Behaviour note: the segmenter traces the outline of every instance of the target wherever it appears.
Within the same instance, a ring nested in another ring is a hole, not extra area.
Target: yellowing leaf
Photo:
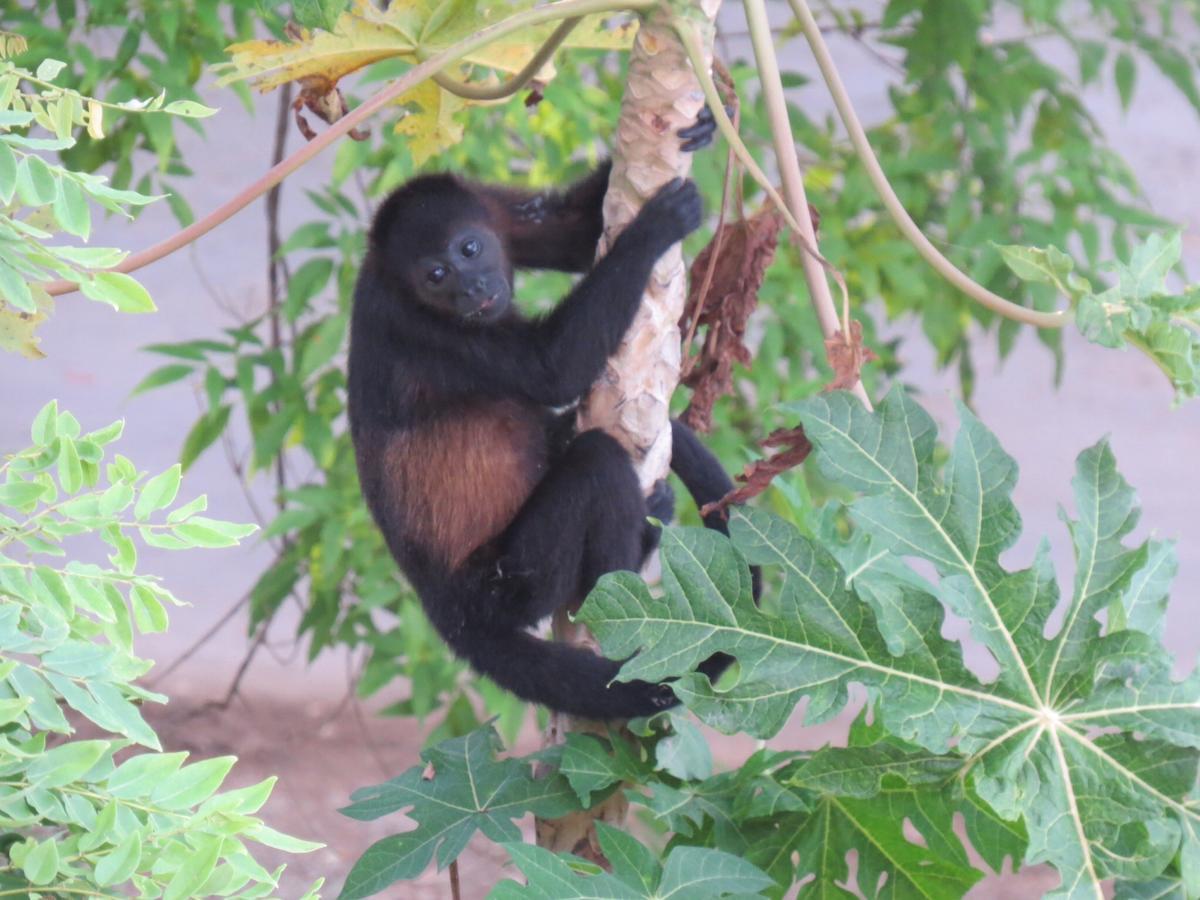
[[[427,81],[401,96],[396,102],[416,107],[397,123],[395,133],[409,137],[408,146],[415,165],[419,166],[445,149],[461,141],[465,127],[454,117],[466,106],[462,99],[441,89],[431,81]]]
[[[31,359],[40,359],[45,357],[45,353],[39,348],[40,340],[34,332],[53,309],[53,301],[46,295],[39,297],[35,296],[37,312],[22,312],[6,306],[0,301],[0,351],[14,352]]]
[[[383,13],[366,0],[355,0],[351,8],[342,14],[333,32],[301,30],[293,41],[257,40],[242,42],[226,48],[232,58],[221,70],[220,84],[250,79],[260,91],[266,92],[290,81],[302,81],[323,93],[331,90],[342,77],[374,62],[396,56],[412,56],[416,48],[412,38],[394,24],[387,21]]]
[[[552,32],[557,22],[526,29],[498,40],[464,57],[466,62],[487,66],[511,73],[519,72]],[[606,27],[604,15],[588,16],[577,25],[563,43],[564,47],[580,49],[628,50],[637,32],[637,20],[631,19],[614,28]],[[538,80],[548,81],[554,77],[554,64],[549,63],[538,72]],[[467,35],[454,36],[454,42]],[[442,45],[442,38],[439,34],[438,44]]]
[[[88,114],[87,121],[87,129],[89,136],[95,139],[101,139],[104,137],[103,126],[103,106],[95,100],[89,99],[87,103]]]

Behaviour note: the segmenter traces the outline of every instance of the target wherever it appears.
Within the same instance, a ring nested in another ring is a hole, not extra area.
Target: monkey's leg
[[[616,440],[597,429],[577,436],[535,490],[501,538],[499,567],[504,576],[513,576],[514,590],[493,614],[517,626],[534,624],[562,606],[582,599],[602,574],[617,570],[639,570],[643,557],[646,505],[628,455]]]

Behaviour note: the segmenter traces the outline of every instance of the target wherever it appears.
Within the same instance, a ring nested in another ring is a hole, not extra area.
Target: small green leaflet
[[[581,859],[567,855],[558,856],[545,849],[521,843],[510,843],[505,845],[517,866],[526,876],[528,885],[520,885],[511,881],[500,882],[488,895],[488,900],[652,900],[669,897],[673,900],[714,900],[725,897],[736,897],[745,900],[765,896],[760,892],[774,886],[772,880],[753,865],[734,855],[714,849],[695,847],[677,847],[671,850],[661,865],[651,851],[623,832],[598,822],[597,830],[602,850],[613,867],[610,874]]]
[[[897,564],[912,556],[932,565],[938,576],[927,591],[916,577],[900,591],[866,591],[888,566],[856,569],[850,588],[834,553],[775,516],[751,508],[733,516],[731,543],[708,529],[669,529],[663,538],[663,597],[655,599],[631,572],[606,575],[580,612],[610,658],[631,657],[620,677],[656,680],[677,675],[674,690],[701,718],[718,728],[770,737],[805,697],[807,721],[822,721],[845,708],[851,683],[866,685],[886,732],[935,754],[953,754],[961,761],[957,776],[1007,821],[1023,820],[1029,840],[1025,863],[1050,862],[1064,880],[1052,897],[1100,897],[1103,879],[1148,880],[1159,875],[1178,853],[1191,893],[1200,892],[1200,810],[1185,799],[1195,782],[1200,734],[1200,678],[1172,681],[1171,660],[1157,639],[1159,603],[1146,603],[1146,566],[1156,567],[1152,595],[1165,593],[1167,544],[1123,544],[1138,519],[1134,498],[1104,441],[1080,454],[1073,486],[1078,519],[1067,519],[1078,565],[1063,624],[1050,639],[1042,631],[1061,599],[1045,542],[1028,568],[1010,573],[999,560],[1020,534],[1020,518],[1010,498],[1018,470],[990,432],[964,408],[953,451],[943,467],[934,462],[936,429],[931,417],[898,389],[872,414],[847,394],[826,394],[795,407],[825,477],[860,495],[848,508],[856,528],[871,541],[870,558]],[[984,683],[963,665],[961,646],[940,636],[946,608],[970,622],[972,637],[994,657],[1000,675]],[[771,615],[754,607],[746,562],[778,568],[783,582]],[[693,669],[717,650],[735,655],[740,665],[739,683],[720,692]],[[885,640],[875,604],[888,604],[887,620],[909,622],[902,640]],[[1100,624],[1100,612],[1120,609],[1127,627]]]
[[[1167,285],[1167,275],[1178,265],[1182,250],[1181,232],[1165,237],[1154,233],[1133,249],[1129,263],[1114,262],[1107,267],[1117,275],[1117,283],[1105,289],[1094,289],[1088,280],[1075,273],[1073,259],[1052,246],[1044,249],[1015,245],[997,246],[1007,266],[1022,280],[1049,285],[1072,301],[1077,326],[1085,338],[1106,347],[1119,348],[1131,345],[1148,355],[1170,380],[1180,401],[1200,394],[1200,285],[1191,285],[1174,292]]]
[[[351,805],[340,810],[352,819],[371,820],[402,811],[419,824],[416,829],[384,838],[371,846],[355,864],[339,897],[360,898],[380,892],[397,880],[416,877],[436,854],[439,870],[458,857],[477,829],[494,842],[520,841],[521,833],[514,821],[530,813],[544,817],[558,817],[581,808],[574,792],[563,776],[556,774],[548,778],[534,779],[530,760],[517,759],[495,760],[502,743],[493,727],[487,726],[421,752],[423,763],[386,782],[354,792]]]

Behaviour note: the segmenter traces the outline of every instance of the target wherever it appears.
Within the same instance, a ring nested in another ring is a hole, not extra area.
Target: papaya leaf
[[[521,885],[511,881],[500,882],[488,895],[489,900],[517,900],[523,898],[542,900],[584,900],[603,897],[607,900],[650,900],[669,897],[681,900],[714,900],[725,897],[736,897],[742,900],[763,896],[760,892],[773,885],[772,880],[748,861],[716,849],[684,846],[672,848],[661,866],[650,851],[627,834],[601,823],[596,824],[601,847],[613,866],[612,872],[605,872],[579,858],[568,855],[556,855],[545,849],[521,843],[510,843],[505,845],[517,866],[526,876],[527,884]]]
[[[1177,292],[1168,287],[1168,275],[1179,263],[1182,251],[1181,233],[1165,236],[1153,234],[1132,249],[1128,263],[1115,261],[1106,267],[1117,275],[1114,286],[1094,289],[1090,283],[1073,272],[1074,264],[1069,256],[1053,247],[1044,249],[1016,246],[998,246],[1005,263],[1021,280],[1051,284],[1073,302],[1078,329],[1088,340],[1110,348],[1135,347],[1147,355],[1163,372],[1175,388],[1177,402],[1200,394],[1200,285],[1190,285]]]
[[[399,880],[418,876],[436,853],[438,869],[444,868],[456,859],[477,830],[495,842],[520,841],[521,833],[514,821],[530,813],[545,817],[558,817],[581,808],[575,794],[565,777],[533,778],[531,760],[494,758],[501,747],[499,736],[490,724],[464,736],[443,742],[421,753],[423,763],[386,782],[356,791],[342,812],[353,819],[370,820],[403,810],[418,825],[415,829],[386,837],[372,845],[354,865],[340,894],[341,898],[358,898],[373,895]]]
[[[1132,489],[1117,472],[1111,449],[1103,441],[1080,454],[1073,483],[1077,519],[1066,518],[1078,565],[1070,598],[1061,598],[1045,541],[1028,568],[1009,572],[999,558],[1020,536],[1020,519],[1010,497],[1018,470],[990,432],[963,407],[958,437],[944,467],[935,462],[936,427],[928,415],[898,388],[871,414],[848,394],[825,394],[795,407],[825,477],[860,496],[847,507],[854,525],[870,542],[872,554],[898,565],[915,558],[937,574],[925,591],[916,577],[892,594],[876,592],[871,603],[858,593],[880,574],[857,570],[849,580],[832,552],[785,521],[757,509],[738,512],[731,521],[732,542],[703,529],[669,529],[663,538],[663,598],[652,598],[642,581],[628,572],[606,576],[579,612],[611,658],[629,657],[620,678],[677,679],[671,687],[703,720],[726,731],[745,730],[765,738],[777,732],[801,699],[807,699],[806,721],[822,721],[846,708],[850,684],[865,685],[886,732],[932,753],[958,757],[958,777],[1006,821],[1023,821],[1028,834],[1025,863],[1049,862],[1063,878],[1053,897],[1102,897],[1100,882],[1114,877],[1137,881],[1155,878],[1179,855],[1185,871],[1200,871],[1200,811],[1186,799],[1195,782],[1200,741],[1200,676],[1172,681],[1170,657],[1156,638],[1161,603],[1144,603],[1148,566],[1156,595],[1163,593],[1165,544],[1125,544],[1139,516]],[[940,636],[946,609],[970,623],[972,639],[992,657],[999,675],[986,682],[965,666],[961,646]],[[741,674],[735,684],[719,691],[694,667],[718,650],[736,656]],[[752,600],[747,562],[781,570],[780,593],[760,610]],[[909,622],[900,641],[884,637],[877,605],[894,604],[888,615]],[[1047,622],[1061,605],[1062,624],[1047,638]],[[1126,614],[1099,621],[1098,613],[1120,607]]]

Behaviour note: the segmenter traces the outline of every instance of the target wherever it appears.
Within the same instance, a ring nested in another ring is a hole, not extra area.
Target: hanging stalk
[[[661,6],[644,18],[631,52],[628,75],[613,147],[613,169],[604,203],[604,231],[598,253],[602,256],[647,200],[666,182],[690,173],[690,155],[681,151],[677,131],[693,123],[704,105],[704,97],[673,24],[680,17],[688,19],[701,36],[705,67],[711,66],[714,20],[721,0],[689,0],[675,9]],[[580,408],[579,428],[603,428],[617,438],[632,456],[644,490],[668,473],[671,449],[669,402],[679,380],[681,349],[678,325],[686,297],[686,270],[677,244],[655,266],[640,308],[622,344]],[[538,844],[557,852],[568,851],[602,863],[594,822],[622,823],[628,804],[619,791],[598,807],[557,820],[537,821]],[[569,731],[606,730],[601,726],[552,712],[545,737],[546,745],[561,743]],[[560,611],[554,618],[555,639],[595,648],[589,634]]]
[[[808,211],[808,204],[787,110],[780,73],[763,0],[744,0],[744,8],[769,120],[786,204],[796,224],[802,246],[817,249],[816,236]],[[829,340],[840,330],[847,330],[848,323],[840,322],[823,266],[811,253],[801,252],[801,262],[811,301],[824,337]],[[851,390],[869,410],[873,408],[860,380]],[[848,310],[842,317],[848,319]]]

